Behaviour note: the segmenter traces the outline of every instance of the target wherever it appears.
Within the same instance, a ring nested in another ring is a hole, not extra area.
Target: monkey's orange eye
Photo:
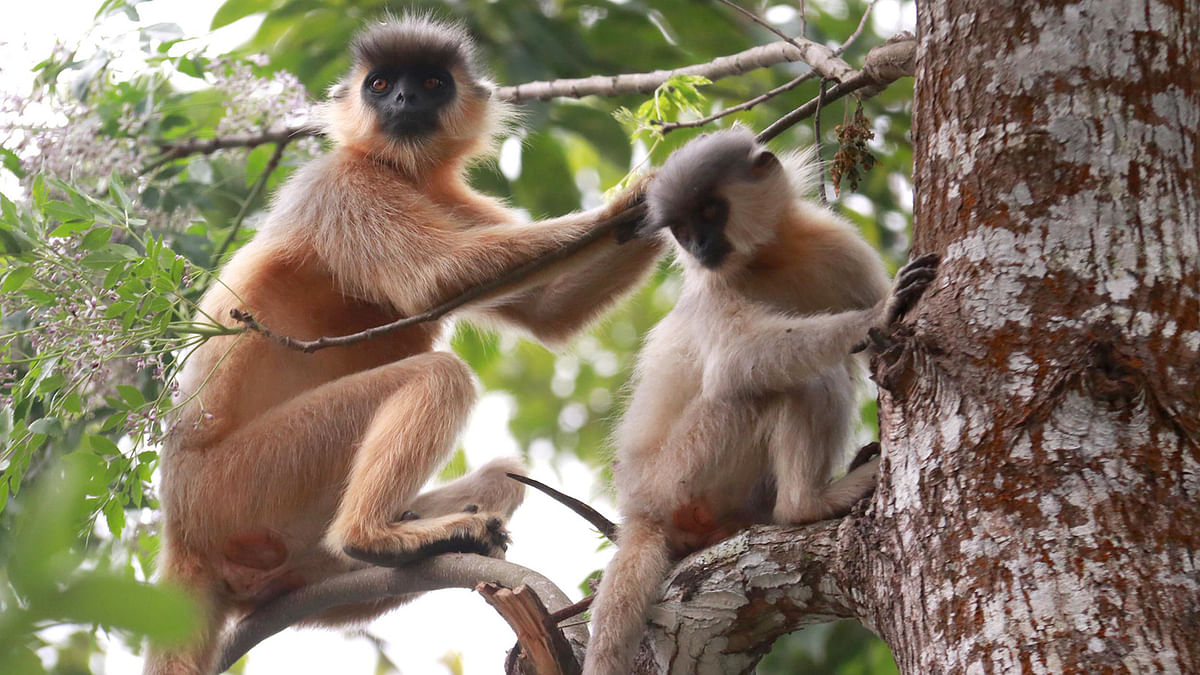
[[[369,86],[373,91],[380,92],[386,90],[390,83],[385,79],[381,77],[376,77],[371,81]]]
[[[425,89],[434,89],[440,87],[443,83],[441,79],[434,77],[429,77],[424,80],[422,84]]]

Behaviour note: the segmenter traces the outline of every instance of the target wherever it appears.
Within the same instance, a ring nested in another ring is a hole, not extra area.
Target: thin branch
[[[718,0],[722,3],[740,13],[755,23],[765,28],[771,32],[799,49],[800,45],[796,43],[792,37],[787,35],[778,29],[748,10],[734,3],[730,0]]]
[[[163,153],[141,171],[143,175],[171,161],[195,154],[211,154],[223,149],[240,148],[250,149],[268,143],[284,143],[300,138],[318,134],[318,129],[310,125],[301,125],[282,129],[268,130],[253,134],[244,134],[204,139],[191,139],[175,143],[164,143],[159,146]]]
[[[245,219],[248,215],[251,205],[262,193],[270,177],[278,166],[281,160],[284,150],[291,139],[290,137],[277,142],[273,153],[262,173],[256,181],[250,193],[243,202],[227,235],[213,256],[212,260],[214,264],[220,261],[234,241]]]
[[[517,104],[531,101],[558,98],[581,98],[589,95],[612,96],[633,93],[649,93],[675,75],[701,75],[714,81],[782,63],[802,61],[823,76],[839,79],[854,72],[853,68],[839,58],[834,51],[823,45],[801,38],[789,38],[702,63],[671,70],[658,70],[642,73],[532,82],[498,88],[492,93],[496,99]],[[258,133],[167,143],[161,145],[163,153],[141,172],[148,173],[168,162],[193,154],[209,154],[223,149],[238,148],[252,148],[258,145],[320,134],[318,129],[311,125],[302,125]]]
[[[863,32],[866,23],[874,7],[878,0],[870,0],[854,32],[837,48],[832,52],[839,56],[844,53],[847,48],[852,45]]]
[[[737,105],[732,106],[699,119],[679,122],[667,122],[651,121],[659,126],[660,134],[665,135],[676,129],[700,127],[716,120],[735,113],[750,109],[757,105],[773,98],[794,88],[818,75],[815,70],[811,70],[788,82],[765,93]],[[846,49],[854,43],[864,30],[866,22],[877,0],[871,0],[863,14],[854,32],[837,48],[832,51],[835,56],[839,56],[844,53]],[[743,12],[747,11],[735,5],[730,5]],[[768,26],[774,32],[781,34],[772,27]],[[727,0],[720,0],[729,4]]]
[[[549,618],[556,624],[573,617],[580,615],[590,607],[595,599],[595,595],[593,594],[584,597],[579,601],[552,613]]]
[[[820,115],[821,109],[824,104],[824,99],[826,91],[826,80],[822,79],[819,84],[818,93],[816,100],[816,107],[813,115],[814,143],[817,160],[818,176],[818,193],[821,204],[827,206],[828,202],[826,194],[824,177],[825,175],[824,166],[821,160],[821,142]]]
[[[536,258],[511,269],[500,276],[470,289],[451,299],[427,311],[386,324],[351,334],[334,337],[323,337],[313,340],[300,340],[273,332],[261,324],[250,314],[240,309],[230,310],[231,317],[251,330],[261,333],[287,347],[307,353],[311,353],[324,348],[350,345],[417,324],[438,319],[461,306],[517,281],[521,280],[553,263],[566,258],[624,225],[641,219],[646,211],[644,205],[638,204],[597,223],[593,229],[578,239],[566,242],[542,257]]]
[[[256,644],[298,622],[338,606],[376,601],[383,598],[419,593],[448,588],[474,589],[479,583],[492,582],[511,588],[526,586],[535,591],[552,613],[571,605],[567,596],[550,581],[537,572],[507,561],[471,554],[446,554],[400,568],[373,567],[344,574],[298,589],[260,608],[243,620],[224,637],[218,672],[224,672]],[[586,644],[587,629],[569,628],[564,631],[572,643]]]
[[[817,110],[819,101],[815,98],[772,123],[767,129],[758,134],[757,139],[760,143],[765,143],[797,123],[807,118]],[[866,73],[860,72],[825,92],[821,98],[823,103],[830,103],[856,91],[875,84],[875,80]]]
[[[804,82],[817,76],[816,71],[811,70],[784,84],[756,97],[699,119],[676,122],[662,122],[654,119],[651,123],[657,125],[661,134],[665,135],[676,129],[698,127],[737,112],[750,109],[759,104],[797,87]]]

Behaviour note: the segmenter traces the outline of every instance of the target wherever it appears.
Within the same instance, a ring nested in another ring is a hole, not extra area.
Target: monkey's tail
[[[670,567],[666,535],[661,526],[639,519],[631,519],[621,525],[620,546],[604,573],[593,607],[592,632],[582,675],[627,675],[630,671],[644,632],[648,609],[657,598],[659,588]]]

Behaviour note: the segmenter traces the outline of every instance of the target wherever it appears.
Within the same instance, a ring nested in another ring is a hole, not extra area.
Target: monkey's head
[[[650,184],[646,198],[648,212],[642,230],[669,229],[681,250],[690,258],[709,270],[734,268],[775,239],[776,226],[792,202],[791,190],[781,163],[774,154],[758,143],[748,129],[738,127],[698,137],[672,154]]]
[[[349,74],[333,87],[321,113],[328,135],[339,145],[393,164],[417,176],[430,168],[466,160],[488,151],[508,114],[504,106],[491,100],[491,87],[481,75],[471,39],[463,27],[424,16],[409,15],[390,19],[361,33],[352,44],[353,66]]]

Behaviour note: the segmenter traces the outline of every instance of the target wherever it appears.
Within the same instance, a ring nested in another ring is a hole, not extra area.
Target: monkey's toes
[[[379,566],[396,567],[407,565],[430,557],[447,553],[471,553],[501,558],[509,542],[509,536],[501,517],[465,511],[459,514],[421,520],[402,521],[393,526],[391,540],[379,542],[379,546],[349,544],[343,547],[345,554],[353,558]]]

